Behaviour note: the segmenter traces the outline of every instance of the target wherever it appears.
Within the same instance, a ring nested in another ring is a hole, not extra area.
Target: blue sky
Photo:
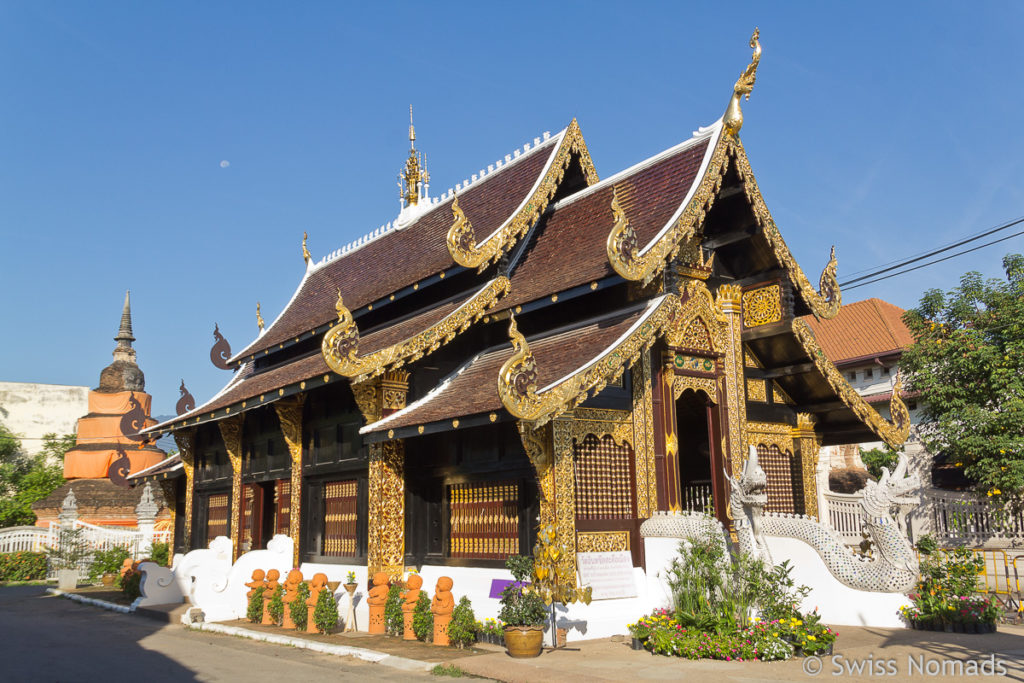
[[[764,51],[753,96],[744,106],[743,140],[767,203],[798,260],[814,282],[835,243],[841,277],[1024,215],[1019,29],[1024,22],[1024,6],[1016,3],[791,3],[372,3],[101,3],[4,1],[0,3],[0,296],[3,311],[0,380],[95,386],[111,355],[125,288],[131,288],[138,355],[157,414],[172,413],[181,378],[202,402],[229,378],[208,361],[215,321],[237,351],[254,338],[257,299],[268,322],[280,312],[302,276],[301,237],[305,229],[315,259],[397,216],[395,177],[405,158],[408,105],[415,105],[419,148],[426,153],[436,195],[547,130],[555,133],[576,116],[602,178],[675,144],[722,115],[737,77],[749,61],[748,35],[759,25]],[[949,288],[966,269],[997,277],[1003,253],[1024,250],[1024,236],[960,259],[847,293],[847,302],[876,295],[908,308],[930,287]]]

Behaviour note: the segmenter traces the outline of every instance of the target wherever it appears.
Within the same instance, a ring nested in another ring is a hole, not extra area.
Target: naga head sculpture
[[[763,469],[759,466],[757,450],[755,446],[750,446],[748,458],[740,475],[735,481],[726,474],[731,486],[733,500],[743,506],[752,506],[762,508],[767,504],[767,476]]]
[[[908,460],[905,453],[901,453],[895,469],[890,473],[888,468],[883,467],[881,476],[877,482],[868,480],[864,493],[863,504],[866,510],[875,515],[883,516],[892,515],[894,507],[901,516],[912,509],[920,505],[920,498],[918,494],[921,484],[917,474],[908,474]]]

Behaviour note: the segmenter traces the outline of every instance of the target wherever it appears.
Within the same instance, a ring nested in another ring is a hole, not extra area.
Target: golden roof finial
[[[256,312],[257,316],[257,321],[258,327],[260,332],[264,332],[265,322],[261,314],[261,307],[260,302],[257,302]]]
[[[410,148],[414,150],[415,136],[415,132],[413,122],[413,107],[411,103],[409,107],[410,119],[409,132]]]
[[[429,183],[429,174],[425,169],[423,159],[420,154],[415,148],[415,132],[413,121],[412,105],[410,105],[410,120],[409,133],[410,147],[409,156],[406,161],[404,171],[399,174],[399,183],[401,190],[401,197],[406,206],[413,206],[418,204],[421,196],[421,184]]]
[[[743,117],[740,105],[740,100],[744,95],[748,101],[756,79],[756,73],[762,51],[759,41],[759,28],[755,28],[748,45],[754,50],[750,63],[735,84],[733,94],[723,119],[726,130],[734,136],[738,133],[743,123]]]
[[[302,244],[302,249],[304,261],[308,264],[311,260],[311,254],[307,247],[308,234],[304,230]]]

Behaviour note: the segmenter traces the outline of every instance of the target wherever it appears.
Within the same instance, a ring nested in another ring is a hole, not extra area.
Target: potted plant
[[[93,582],[101,578],[103,586],[112,587],[125,560],[130,557],[129,551],[121,546],[108,549],[96,551],[93,555],[89,573],[89,580]]]
[[[576,581],[575,562],[567,563],[561,560],[571,556],[567,548],[559,542],[554,526],[548,525],[539,532],[533,555],[534,559],[532,588],[542,599],[549,610],[552,644],[556,648],[565,646],[566,630],[557,627],[555,615],[555,603],[566,605],[577,602],[589,605],[592,598],[592,588],[579,586]]]
[[[73,529],[63,529],[59,532],[57,545],[46,549],[47,555],[53,566],[57,571],[59,590],[74,590],[77,586],[79,571],[79,565],[88,558],[90,553],[87,542],[84,536],[84,529],[80,528]]]
[[[542,597],[527,584],[526,580],[533,572],[533,558],[515,555],[506,559],[506,565],[516,581],[503,590],[500,599],[501,609],[498,617],[506,624],[504,633],[506,648],[510,656],[520,658],[539,656],[542,646],[544,625],[547,619],[547,608]]]
[[[356,575],[354,571],[349,571],[346,575],[346,580],[343,586],[350,595],[356,590],[357,586]]]

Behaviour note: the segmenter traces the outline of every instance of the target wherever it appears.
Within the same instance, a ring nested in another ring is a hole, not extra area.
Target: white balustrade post
[[[62,503],[61,510],[58,517],[62,529],[71,530],[74,528],[74,522],[78,519],[77,508],[77,500],[72,490],[70,487],[68,492]]]
[[[136,507],[137,523],[140,538],[138,552],[140,558],[148,556],[151,552],[156,518],[159,509],[154,499],[151,485],[148,481],[143,488],[139,503]]]

